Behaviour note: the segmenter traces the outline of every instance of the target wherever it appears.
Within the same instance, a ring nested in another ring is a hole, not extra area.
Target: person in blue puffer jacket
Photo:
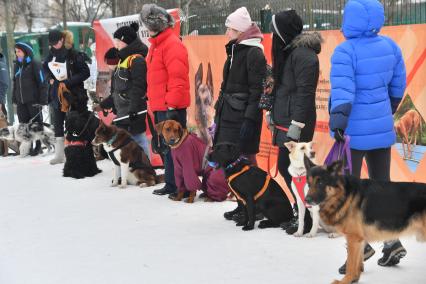
[[[406,85],[406,74],[404,61],[399,47],[392,39],[378,34],[385,21],[384,8],[378,0],[349,0],[346,5],[344,11],[342,29],[346,41],[337,46],[331,59],[331,93],[329,103],[330,120],[329,124],[332,134],[337,141],[343,141],[346,135],[350,137],[350,144],[352,159],[352,174],[359,177],[364,157],[366,158],[370,179],[390,180],[391,146],[396,142],[396,135],[394,129],[393,115],[402,99]],[[383,251],[383,257],[379,259],[378,264],[382,266],[394,266],[407,253],[399,240],[395,241],[386,242]],[[364,250],[364,261],[374,254],[374,249],[367,244]],[[344,275],[345,265],[338,270]]]

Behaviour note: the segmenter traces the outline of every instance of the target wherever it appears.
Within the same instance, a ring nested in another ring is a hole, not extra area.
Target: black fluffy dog
[[[249,161],[239,156],[239,151],[237,146],[233,144],[218,144],[209,155],[209,161],[217,164],[217,167],[223,168],[226,178],[238,200],[239,206],[243,206],[245,217],[242,223],[236,225],[243,225],[243,230],[253,230],[255,222],[255,208],[267,218],[259,223],[259,228],[278,227],[281,223],[288,222],[293,218],[293,211],[290,203],[284,191],[275,180],[269,177],[267,173],[259,168],[250,165]]]
[[[81,113],[76,111],[70,111],[67,115],[65,123],[66,131],[66,143],[65,152],[66,160],[63,171],[63,177],[72,177],[78,179],[87,177],[91,177],[101,172],[97,167],[93,149],[91,142],[95,135],[95,131],[99,124],[99,120],[90,112],[88,111]]]

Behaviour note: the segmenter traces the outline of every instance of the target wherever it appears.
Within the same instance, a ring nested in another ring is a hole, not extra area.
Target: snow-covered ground
[[[48,164],[49,157],[24,158],[12,157],[0,158],[0,284],[58,284],[177,283],[287,283],[329,283],[338,276],[337,269],[344,261],[345,247],[343,239],[328,239],[324,233],[313,239],[299,239],[287,235],[280,229],[255,230],[244,232],[222,216],[224,212],[234,207],[235,203],[229,201],[222,203],[206,203],[198,201],[193,204],[171,202],[168,198],[152,195],[153,188],[145,189],[134,187],[123,190],[109,187],[112,171],[108,160],[98,164],[104,172],[93,178],[78,180],[61,177],[62,165],[52,166]],[[381,244],[372,244],[378,253],[367,262],[360,283],[406,283],[415,284],[426,283],[426,246],[411,238],[402,240],[409,253],[396,268],[381,268],[376,263],[380,255]]]

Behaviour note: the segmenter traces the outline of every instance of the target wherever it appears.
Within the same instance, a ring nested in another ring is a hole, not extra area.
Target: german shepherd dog
[[[195,118],[198,131],[197,135],[208,145],[212,145],[212,138],[209,133],[208,129],[212,126],[213,122],[214,109],[213,108],[214,93],[213,84],[213,78],[212,71],[210,63],[208,65],[206,83],[203,83],[203,66],[201,62],[195,76]]]
[[[148,157],[141,147],[132,139],[130,133],[113,125],[109,126],[100,121],[99,126],[96,130],[96,135],[91,144],[98,145],[103,144],[105,150],[115,165],[113,181],[111,186],[114,187],[126,188],[128,183],[134,185],[138,185],[141,187],[151,186],[163,182],[164,178],[163,176],[157,176],[155,171],[150,162]]]
[[[210,154],[208,159],[210,162],[217,163],[216,167],[224,169],[225,176],[231,189],[237,198],[239,205],[245,207],[244,214],[245,218],[241,223],[237,223],[237,226],[242,226],[245,231],[254,229],[255,221],[255,208],[267,218],[259,223],[259,228],[279,227],[280,223],[288,222],[292,219],[293,215],[292,207],[289,200],[284,191],[274,179],[270,178],[266,172],[257,167],[250,165],[249,161],[240,157],[238,146],[230,143],[226,143],[216,145]]]
[[[306,197],[306,202],[312,206],[319,205],[321,218],[327,225],[334,226],[338,232],[345,236],[348,245],[347,270],[345,277],[340,281],[334,281],[333,283],[349,284],[359,280],[363,268],[362,255],[365,242],[394,240],[406,235],[415,235],[418,241],[426,242],[426,184],[411,182],[401,182],[379,181],[368,179],[362,179],[352,176],[347,176],[342,174],[343,165],[341,161],[335,162],[328,167],[316,166],[305,156],[304,161],[308,174],[307,178],[309,186],[309,191]]]

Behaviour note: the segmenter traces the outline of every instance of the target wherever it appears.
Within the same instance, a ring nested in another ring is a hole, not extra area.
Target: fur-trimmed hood
[[[66,49],[72,49],[74,46],[74,41],[73,34],[72,32],[68,30],[64,30],[63,33],[64,41],[64,45]]]
[[[291,48],[303,47],[307,47],[315,51],[318,55],[321,51],[321,44],[323,43],[323,39],[320,33],[318,32],[312,32],[310,33],[303,33],[294,38],[290,45]]]

